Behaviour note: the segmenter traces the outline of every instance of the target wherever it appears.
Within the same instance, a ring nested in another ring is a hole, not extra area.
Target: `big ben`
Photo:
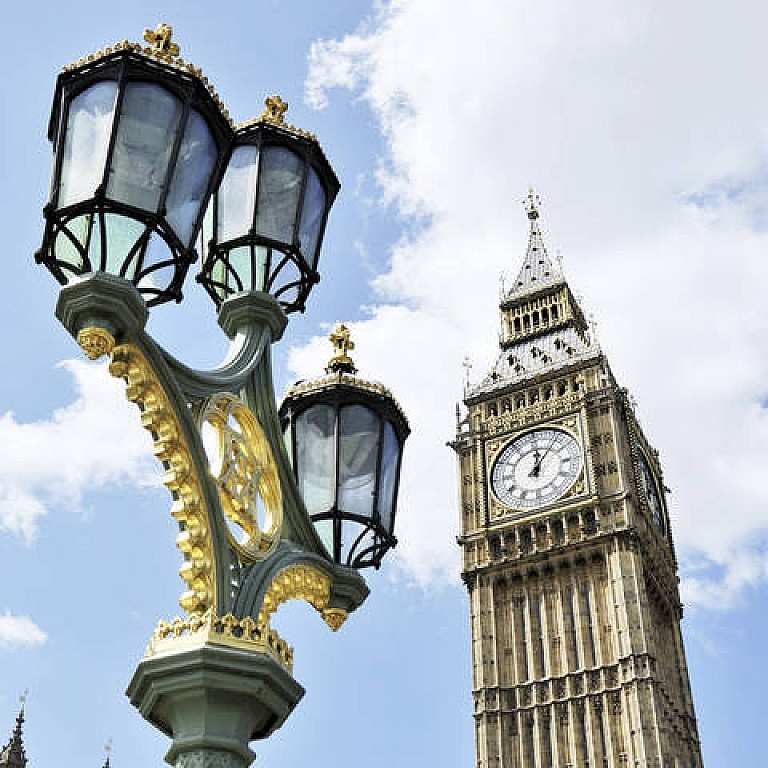
[[[458,456],[463,577],[469,594],[477,768],[701,768],[702,760],[680,627],[682,614],[675,557],[660,459],[636,419],[631,396],[617,383],[557,260],[549,256],[540,231],[538,201],[531,192],[526,204],[530,230],[527,252],[515,281],[501,292],[500,356],[490,373],[465,392],[466,414],[459,414],[454,448]]]

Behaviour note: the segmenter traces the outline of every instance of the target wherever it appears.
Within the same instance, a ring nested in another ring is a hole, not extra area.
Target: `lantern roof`
[[[285,396],[284,402],[293,399],[297,400],[337,389],[345,389],[373,395],[389,402],[394,408],[402,421],[402,425],[406,434],[411,433],[408,420],[402,408],[390,390],[379,382],[368,381],[357,376],[357,369],[348,353],[355,348],[350,332],[346,325],[338,324],[327,338],[334,345],[334,354],[330,359],[326,369],[326,375],[316,379],[298,381],[290,387]]]
[[[100,60],[121,52],[131,52],[150,60],[163,64],[179,71],[193,76],[203,85],[229,124],[234,128],[234,122],[213,86],[199,68],[181,58],[179,45],[172,40],[173,30],[171,26],[165,23],[159,23],[155,30],[145,29],[143,40],[149,44],[145,46],[125,40],[99,50],[63,67],[62,72],[68,73],[85,68]]]
[[[316,135],[286,122],[285,117],[289,104],[277,94],[271,94],[264,99],[264,108],[259,116],[235,125],[236,131],[240,134],[248,134],[250,130],[257,130],[261,128],[265,128],[273,130],[291,137],[300,139],[314,147],[330,172],[338,192],[339,183]]]

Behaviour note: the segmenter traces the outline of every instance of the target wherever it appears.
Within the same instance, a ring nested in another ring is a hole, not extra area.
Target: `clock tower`
[[[502,290],[499,360],[483,380],[465,391],[466,415],[459,415],[454,448],[458,456],[463,577],[469,592],[477,768],[701,768],[702,761],[680,627],[682,610],[660,458],[640,428],[628,390],[619,387],[557,260],[549,257],[540,232],[538,202],[531,191],[527,203],[530,232],[526,256],[514,283]]]

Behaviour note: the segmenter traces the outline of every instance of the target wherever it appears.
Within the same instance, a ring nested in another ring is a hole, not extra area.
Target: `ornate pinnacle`
[[[19,699],[21,706],[16,721],[15,727],[10,739],[6,746],[0,752],[0,767],[5,768],[26,768],[27,764],[27,760],[23,743],[22,727],[24,722],[24,707],[26,700],[27,693],[25,692]]]
[[[104,747],[105,753],[105,760],[103,768],[110,768],[110,756],[112,748],[112,739],[110,738],[106,743]]]
[[[339,324],[328,337],[334,346],[334,356],[330,359],[326,369],[326,373],[347,373],[354,374],[357,370],[351,357],[349,357],[348,352],[354,349],[355,345],[351,338],[351,334],[348,328],[343,324]]]
[[[539,217],[538,207],[541,202],[539,196],[535,193],[533,188],[529,187],[528,195],[524,203],[526,207],[526,211],[529,219],[533,221]]]
[[[258,120],[280,125],[284,124],[284,116],[288,108],[288,103],[283,101],[278,94],[266,97],[265,102],[265,107]]]
[[[173,57],[178,57],[180,52],[179,46],[172,40],[173,31],[171,26],[165,23],[159,23],[154,31],[150,29],[146,29],[144,33],[144,40],[152,46],[155,53],[166,55]]]

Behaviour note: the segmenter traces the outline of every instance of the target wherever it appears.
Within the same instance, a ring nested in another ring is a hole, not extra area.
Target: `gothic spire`
[[[509,291],[506,298],[514,296],[553,282],[557,279],[562,279],[562,270],[558,259],[552,259],[549,255],[543,240],[539,224],[539,214],[540,198],[530,187],[527,197],[524,201],[528,218],[530,222],[530,231],[526,256],[515,281]]]
[[[105,760],[103,768],[110,768],[111,764],[110,762],[110,758],[112,747],[112,739],[110,738],[105,745],[104,750],[105,748]]]
[[[0,768],[26,768],[27,762],[23,741],[22,727],[24,722],[24,703],[27,695],[21,697],[21,706],[16,721],[15,727],[10,739],[7,744],[0,753]]]

